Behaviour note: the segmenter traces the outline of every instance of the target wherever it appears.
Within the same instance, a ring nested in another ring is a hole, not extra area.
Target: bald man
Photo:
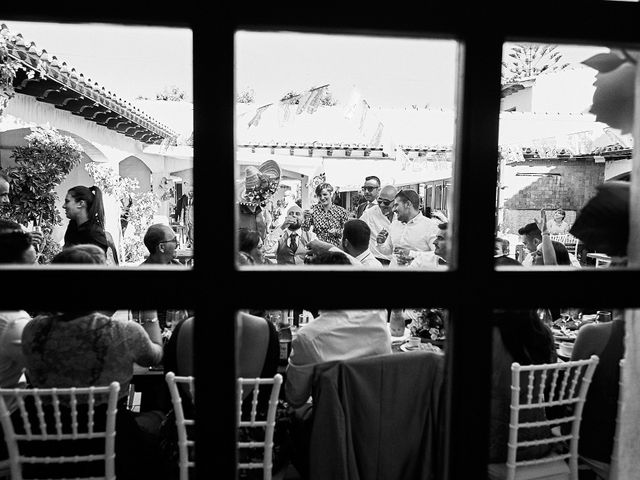
[[[304,259],[307,249],[307,244],[318,237],[312,232],[301,229],[304,218],[302,209],[295,204],[287,210],[286,216],[281,226],[268,234],[264,242],[264,253],[268,256],[275,255],[278,264],[286,265],[291,264],[297,265],[304,264]]]
[[[166,225],[162,224],[155,224],[150,226],[145,234],[143,241],[150,254],[143,264],[180,264],[176,259],[177,251],[177,238],[173,229]]]
[[[386,185],[382,189],[376,201],[379,206],[366,209],[362,214],[360,220],[364,221],[370,228],[370,234],[369,249],[375,258],[379,260],[381,264],[386,266],[390,264],[392,254],[384,254],[379,249],[376,239],[381,230],[389,231],[392,222],[397,219],[396,215],[393,210],[393,206],[395,197],[398,192],[394,186],[390,185]]]

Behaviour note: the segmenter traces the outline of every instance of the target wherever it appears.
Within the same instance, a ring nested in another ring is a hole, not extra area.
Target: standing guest
[[[303,210],[294,203],[287,212],[283,223],[277,228],[267,235],[263,249],[265,254],[274,254],[278,264],[283,265],[292,264],[303,264],[309,242],[314,241],[317,237],[314,232],[301,228],[303,225]]]
[[[104,209],[101,190],[96,186],[88,187],[80,185],[72,188],[67,192],[65,199],[63,208],[69,221],[64,237],[64,248],[80,244],[93,244],[98,246],[106,253],[109,246],[104,227]]]
[[[193,187],[190,187],[188,191],[186,204],[185,211],[185,224],[187,231],[187,248],[193,248],[194,242],[194,217],[193,194]]]
[[[246,167],[244,174],[245,178],[242,187],[239,191],[238,201],[239,215],[238,219],[240,228],[258,231],[263,241],[268,233],[268,226],[267,222],[269,219],[265,214],[266,203],[278,189],[281,173],[279,166],[274,160],[267,160],[257,168],[253,166]]]
[[[272,221],[275,229],[281,227],[285,220],[287,213],[289,209],[296,204],[292,190],[285,191],[283,199],[277,202],[278,206],[278,211],[277,220]]]
[[[549,223],[548,230],[551,235],[564,234],[569,233],[569,224],[565,221],[566,213],[563,209],[559,208],[553,212],[553,221]]]
[[[149,255],[142,264],[154,264],[167,265],[172,264],[177,265],[181,265],[177,258],[177,247],[178,241],[175,232],[169,226],[162,224],[154,224],[148,228],[143,239],[145,246],[149,252]]]
[[[389,230],[381,230],[376,239],[379,251],[388,255],[392,254],[390,266],[410,265],[417,252],[425,252],[434,250],[434,241],[438,233],[438,221],[424,217],[419,209],[419,194],[412,190],[402,190],[395,195],[393,210],[397,216],[397,220],[391,223]]]
[[[495,248],[494,255],[498,256],[499,255],[510,255],[510,243],[508,239],[500,237],[496,237],[495,242]]]
[[[262,239],[257,231],[244,229],[239,229],[239,253],[249,256],[253,260],[252,264],[266,264],[271,263],[265,258]]]
[[[385,266],[389,265],[392,258],[392,254],[385,254],[380,251],[377,241],[378,234],[383,230],[389,231],[391,224],[397,217],[393,209],[394,198],[398,192],[396,188],[390,184],[382,188],[376,202],[378,207],[369,208],[365,210],[359,218],[369,226],[371,233],[369,248],[378,261]]]
[[[142,425],[148,424],[150,418],[156,417],[157,430],[162,419],[151,411],[137,415],[127,409],[128,388],[133,377],[133,365],[152,366],[161,363],[163,351],[161,334],[155,311],[146,311],[139,322],[115,320],[104,314],[93,311],[67,311],[39,315],[25,326],[22,337],[27,375],[32,385],[37,388],[105,386],[116,380],[121,386],[116,419],[116,474],[118,479],[165,478],[159,466],[161,462],[159,451],[151,432],[155,429],[143,430]],[[88,254],[81,246],[73,246],[55,256],[51,263],[96,263],[96,257]],[[105,408],[105,399],[97,399],[97,408]]]
[[[449,244],[448,233],[448,225],[447,221],[442,223],[438,224],[438,233],[434,241],[434,250],[426,252],[418,252],[410,265],[412,268],[435,269],[448,266],[449,255],[448,242]]]
[[[365,182],[362,188],[363,195],[366,202],[363,202],[358,205],[356,213],[356,218],[360,219],[364,211],[372,208],[377,207],[377,200],[381,184],[380,179],[376,176],[368,176],[365,178]]]
[[[349,218],[348,212],[343,208],[332,203],[332,197],[333,187],[327,183],[322,183],[316,187],[315,193],[318,199],[318,203],[312,206],[309,216],[304,220],[302,228],[308,231],[312,226],[314,234],[321,240],[339,247],[341,240],[344,225]]]

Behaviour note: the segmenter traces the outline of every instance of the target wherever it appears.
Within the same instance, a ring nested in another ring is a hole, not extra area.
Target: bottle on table
[[[287,316],[282,316],[280,322],[277,326],[278,336],[280,349],[279,358],[279,363],[282,365],[287,365],[291,349],[292,334],[290,318]]]
[[[392,336],[399,337],[403,336],[405,331],[405,319],[402,310],[393,309],[391,313],[390,320],[390,331]]]

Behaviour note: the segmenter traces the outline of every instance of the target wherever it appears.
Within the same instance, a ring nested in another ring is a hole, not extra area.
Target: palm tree
[[[556,50],[557,45],[531,44],[517,44],[512,47],[507,55],[511,60],[502,62],[502,83],[504,84],[538,76],[543,73],[562,70],[568,66],[568,63],[561,63],[562,54]]]

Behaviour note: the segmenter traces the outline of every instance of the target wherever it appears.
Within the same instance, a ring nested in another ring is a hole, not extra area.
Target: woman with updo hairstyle
[[[63,209],[64,209],[69,222],[64,238],[64,248],[80,244],[93,244],[98,246],[106,253],[109,246],[104,227],[104,209],[101,189],[96,186],[88,187],[80,185],[69,189],[65,198]]]
[[[551,235],[556,235],[565,234],[569,233],[569,224],[565,221],[566,213],[563,209],[559,208],[553,212],[553,219],[548,225],[548,230]]]
[[[332,198],[332,194],[334,190],[333,186],[328,183],[322,183],[317,186],[315,192],[319,203],[313,205],[309,214],[305,219],[302,228],[308,230],[313,226],[313,231],[319,239],[337,246],[341,246],[342,234],[344,225],[349,219],[349,214],[346,209],[333,203]]]

